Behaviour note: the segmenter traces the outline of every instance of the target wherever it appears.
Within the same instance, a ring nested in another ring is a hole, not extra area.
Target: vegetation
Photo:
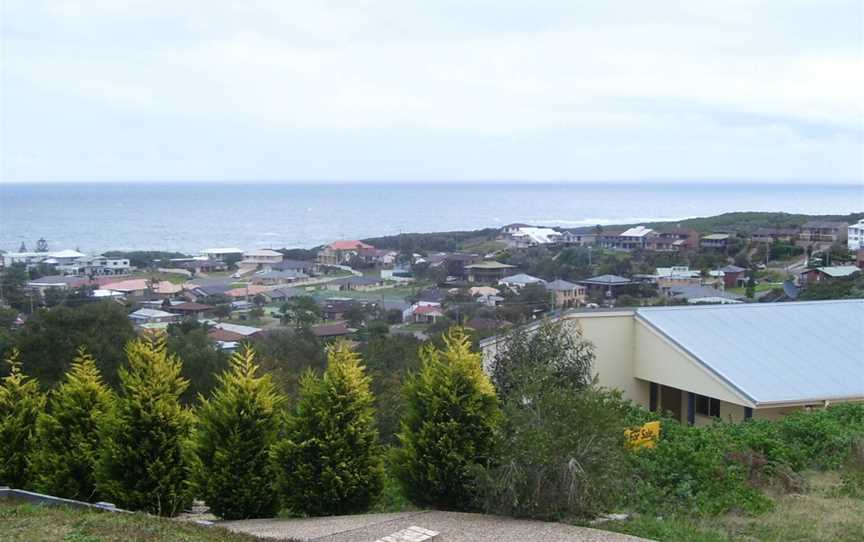
[[[195,438],[197,456],[199,461],[196,471],[195,482],[201,496],[214,514],[223,519],[239,519],[274,516],[278,511],[278,502],[271,484],[272,477],[269,465],[269,449],[278,436],[280,411],[285,399],[277,391],[269,375],[257,376],[258,368],[254,360],[254,351],[248,346],[233,355],[230,361],[231,369],[218,376],[218,385],[209,399],[202,399]]]
[[[34,475],[32,485],[39,492],[62,497],[86,501],[96,500],[96,484],[95,473],[99,442],[99,423],[110,409],[114,398],[112,393],[103,382],[94,358],[82,347],[78,352],[62,384],[51,392],[47,411],[40,413],[37,421],[35,450],[31,458],[31,468]]]
[[[10,368],[9,375],[0,379],[0,444],[0,483],[14,487],[27,487],[31,475],[28,460],[35,442],[35,431],[37,415],[44,409],[45,397],[39,390],[38,383],[22,373],[18,352],[14,350],[6,361]]]
[[[257,537],[232,533],[218,526],[205,527],[188,522],[174,521],[141,513],[127,514],[75,509],[66,507],[48,507],[31,504],[20,504],[0,499],[0,539],[9,542],[54,542],[62,540],[69,542],[128,542],[132,540],[144,542],[261,542]]]
[[[424,346],[420,352],[421,369],[410,377],[405,384],[407,408],[403,418],[395,460],[396,471],[406,496],[417,505],[454,510],[464,509],[474,502],[477,469],[493,460],[495,436],[502,415],[493,385],[481,368],[481,355],[471,351],[469,338],[458,327],[444,337],[444,349],[440,350],[430,345]]]
[[[150,336],[130,342],[126,348],[128,365],[118,371],[122,390],[100,429],[101,446],[97,468],[97,490],[104,494],[120,507],[169,516],[174,515],[190,503],[188,482],[192,460],[190,442],[193,420],[193,414],[181,405],[180,398],[189,383],[181,377],[181,362],[177,357],[168,353],[163,336]]]
[[[350,350],[347,344],[339,343],[330,348],[327,368],[320,378],[310,371],[305,372],[300,385],[300,398],[295,411],[288,420],[284,438],[273,447],[272,455],[277,487],[289,509],[296,513],[312,515],[329,515],[361,512],[369,508],[382,490],[383,467],[373,408],[374,399],[369,388],[369,377],[365,375],[359,356]]]

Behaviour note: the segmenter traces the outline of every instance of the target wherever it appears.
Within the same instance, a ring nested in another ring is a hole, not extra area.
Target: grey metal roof
[[[647,324],[688,352],[712,372],[756,404],[795,402],[804,403],[832,399],[853,398],[864,399],[864,300],[825,301],[663,308],[641,308],[636,311],[637,319]]]
[[[583,284],[600,285],[625,285],[633,283],[631,279],[615,275],[609,275],[607,274],[586,279],[578,282]]]
[[[728,292],[711,287],[706,286],[686,285],[674,285],[669,290],[677,297],[681,297],[686,299],[699,298],[716,298],[732,300],[741,300],[744,296]]]
[[[576,289],[578,286],[575,284],[561,279],[557,279],[553,281],[546,284],[546,289],[554,291],[568,291]]]

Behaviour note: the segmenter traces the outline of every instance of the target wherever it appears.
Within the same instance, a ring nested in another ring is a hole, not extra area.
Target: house
[[[674,286],[687,285],[697,286],[701,284],[701,273],[697,270],[690,270],[688,266],[674,266],[670,267],[657,267],[652,278],[660,289],[668,289]]]
[[[746,284],[747,279],[746,274],[748,269],[733,265],[728,265],[720,269],[711,272],[711,276],[718,278],[721,278],[725,289],[730,289],[743,286]]]
[[[657,234],[653,229],[641,225],[616,233],[610,232],[606,233],[601,236],[601,246],[614,250],[629,251],[641,249],[647,249]]]
[[[555,308],[569,308],[584,304],[586,301],[587,288],[585,286],[569,282],[561,279],[558,279],[545,284],[546,289],[554,294],[554,304]]]
[[[718,304],[741,303],[744,297],[718,289],[706,286],[687,284],[677,284],[671,286],[668,290],[668,295],[673,298],[685,300],[691,304]]]
[[[382,278],[369,276],[351,276],[334,280],[325,284],[324,288],[328,290],[339,291],[368,291],[380,289],[386,287],[385,282]]]
[[[256,267],[260,268],[266,266],[277,264],[282,261],[283,255],[276,251],[268,249],[259,249],[246,252],[243,253],[243,259],[240,263],[241,266],[248,267]]]
[[[805,284],[808,283],[817,283],[826,280],[847,278],[862,272],[858,266],[831,266],[805,270],[800,273],[801,282]]]
[[[715,233],[704,236],[700,239],[700,247],[706,249],[725,250],[732,235],[725,233]]]
[[[564,246],[588,246],[596,243],[598,235],[596,226],[592,226],[588,227],[572,228],[563,230],[558,240],[559,243]]]
[[[253,274],[248,278],[253,284],[260,285],[270,285],[285,284],[303,281],[309,278],[305,273],[293,270],[286,270],[282,271],[278,270],[263,270]]]
[[[55,252],[8,252],[2,253],[2,267],[8,267],[18,264],[24,265],[28,269],[34,268],[40,264],[44,264],[52,266],[65,266],[71,264],[81,258],[87,257],[86,255],[75,250],[64,250]]]
[[[810,221],[802,225],[799,241],[813,243],[813,242],[830,243],[845,242],[849,224],[845,222],[835,221]]]
[[[345,322],[335,322],[335,323],[315,325],[310,328],[311,332],[317,337],[325,339],[330,338],[344,337],[352,334],[353,330],[349,328]]]
[[[118,276],[129,275],[132,271],[132,267],[128,258],[111,258],[103,256],[83,256],[68,263],[62,264],[56,264],[55,269],[59,272],[65,274],[93,277],[104,276]]]
[[[498,284],[504,286],[508,287],[512,290],[518,290],[525,286],[530,284],[545,285],[546,281],[540,278],[529,275],[528,274],[520,273],[521,274],[511,275],[498,281]]]
[[[188,271],[194,274],[217,272],[227,270],[227,264],[222,260],[209,258],[205,256],[197,256],[186,258],[174,258],[169,260],[171,267]]]
[[[250,300],[256,296],[262,294],[268,290],[266,286],[252,284],[228,290],[224,292],[224,295],[235,300]]]
[[[325,320],[333,320],[337,321],[343,319],[346,312],[353,307],[359,307],[363,309],[369,309],[377,304],[371,301],[348,298],[328,298],[322,302],[321,307],[322,311],[322,315]]]
[[[517,247],[528,247],[558,243],[562,234],[556,230],[551,228],[531,227],[520,227],[508,236],[515,242]]]
[[[847,228],[847,246],[849,250],[856,251],[861,250],[864,246],[864,219],[860,219],[856,224],[850,224]]]
[[[49,288],[56,288],[64,290],[77,288],[87,284],[88,280],[82,277],[58,275],[44,276],[27,282],[27,287],[37,289],[42,293]]]
[[[677,252],[693,250],[697,248],[699,243],[699,239],[698,232],[691,229],[673,228],[669,228],[654,232],[657,234],[648,237],[646,249],[664,252]]]
[[[213,260],[218,260],[226,262],[231,261],[238,261],[242,259],[244,253],[242,249],[230,247],[232,248],[213,248],[205,249],[201,254],[206,257]]]
[[[475,283],[496,283],[507,276],[511,275],[515,266],[498,262],[493,260],[490,260],[464,266],[468,273],[468,282]]]
[[[184,295],[194,301],[213,296],[219,296],[226,295],[226,292],[232,289],[230,283],[226,282],[217,282],[209,283],[210,282],[200,285],[191,284],[187,287]]]
[[[410,313],[410,322],[421,324],[432,324],[444,316],[443,308],[439,305],[427,304],[416,304],[406,310]],[[404,320],[404,312],[403,314],[403,322]]]
[[[318,252],[317,259],[317,263],[324,265],[343,265],[353,258],[359,255],[360,251],[366,249],[374,249],[375,247],[357,240],[346,240],[344,241],[335,241],[324,247]]]
[[[269,271],[291,271],[304,274],[310,276],[313,274],[315,264],[309,261],[289,259],[285,259],[275,263],[261,265],[263,269]]]
[[[765,243],[769,243],[781,241],[786,242],[792,242],[796,240],[798,236],[798,230],[794,228],[775,228],[759,227],[751,235],[751,240],[755,242]]]
[[[392,267],[395,263],[399,253],[397,251],[388,249],[366,248],[360,248],[357,253],[357,257],[362,261],[367,264],[383,267]]]
[[[299,297],[305,295],[305,291],[295,288],[279,288],[265,291],[260,293],[268,303],[282,303],[295,297]]]
[[[146,324],[166,324],[180,322],[181,316],[173,313],[151,308],[141,308],[129,314],[128,318],[137,326],[142,326]]]
[[[621,289],[637,284],[634,281],[628,278],[615,275],[610,275],[606,274],[579,281],[577,282],[586,287],[588,293],[598,293],[607,297],[612,297],[617,296]]]
[[[134,297],[142,297],[146,295],[163,298],[175,295],[183,290],[181,286],[168,281],[160,281],[153,283],[147,279],[130,279],[114,282],[110,282],[102,285],[102,289],[118,292],[124,295]]]
[[[208,334],[212,338],[218,331],[230,333],[235,339],[232,340],[246,340],[255,338],[261,336],[264,330],[255,327],[228,323],[223,322],[215,323]]]
[[[193,302],[180,302],[182,303],[173,304],[165,310],[172,313],[178,314],[184,317],[189,317],[197,319],[213,311],[215,307],[211,305],[204,304]]]
[[[510,236],[517,232],[521,229],[531,227],[530,225],[521,223],[515,223],[506,225],[501,228],[501,232],[502,236]]]
[[[565,313],[561,318],[565,325],[594,345],[595,358],[593,367],[599,386],[620,390],[625,398],[654,411],[664,411],[685,423],[700,425],[712,424],[715,418],[733,421],[749,419],[775,419],[803,409],[819,409],[833,403],[864,401],[864,335],[860,332],[864,317],[864,299],[784,303],[759,303],[646,308]],[[486,370],[492,367],[500,336],[480,341]],[[537,323],[526,330],[537,329]]]

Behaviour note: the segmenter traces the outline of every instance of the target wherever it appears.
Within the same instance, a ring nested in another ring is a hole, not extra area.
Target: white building
[[[271,264],[275,264],[281,262],[284,256],[281,253],[268,249],[261,249],[245,252],[243,254],[243,259],[240,265],[247,266],[253,266]]]
[[[227,258],[233,257],[242,258],[244,252],[238,248],[231,247],[229,248],[209,248],[202,251],[202,255],[214,260],[224,260]]]
[[[511,230],[509,234],[518,246],[534,246],[548,244],[557,242],[563,237],[561,233],[551,228],[529,227],[518,227],[515,231]]]
[[[850,250],[858,250],[864,248],[864,219],[858,221],[858,223],[849,225],[847,229],[848,234],[847,237],[847,245]]]

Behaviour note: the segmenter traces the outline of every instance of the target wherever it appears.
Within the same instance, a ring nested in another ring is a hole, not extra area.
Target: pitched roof
[[[242,341],[246,336],[238,333],[223,329],[215,328],[210,330],[207,334],[209,338],[216,341],[225,342],[235,342]]]
[[[123,292],[130,292],[148,289],[148,279],[131,279],[115,282],[113,282],[102,285],[102,289],[113,290]],[[166,281],[160,281],[154,289],[155,293],[164,294],[172,294],[182,291],[182,286]]]
[[[545,281],[543,279],[526,274],[522,273],[520,274],[512,275],[507,277],[500,280],[499,283],[506,284],[520,284],[524,285],[531,284],[545,284]]]
[[[192,302],[182,302],[184,303],[179,303],[170,307],[173,310],[178,310],[186,312],[204,312],[216,308],[210,305]]]
[[[598,285],[625,285],[634,283],[630,278],[607,274],[586,279],[578,282],[583,284]]]
[[[864,399],[864,335],[860,332],[864,324],[864,300],[717,305],[697,307],[641,308],[636,311],[637,319],[647,324],[689,354],[699,363],[757,405],[776,403],[804,403],[843,399]]]
[[[728,265],[718,270],[727,273],[738,273],[746,271],[746,269],[735,265]]]
[[[733,302],[739,302],[744,297],[742,296],[707,286],[684,285],[674,286],[670,289],[674,296],[689,300],[700,300],[704,302],[724,303]]]
[[[255,249],[257,250],[246,251],[243,253],[244,257],[253,256],[260,257],[264,256],[269,257],[278,256],[282,257],[282,254],[276,251],[269,249]]]
[[[515,266],[495,261],[484,261],[475,264],[465,265],[465,269],[486,270],[507,269],[511,269],[517,267]]]
[[[837,221],[809,221],[805,223],[802,227],[802,229],[826,229],[841,228],[849,226],[846,222]]]
[[[555,280],[545,284],[547,290],[558,291],[568,291],[573,290],[579,288],[579,285],[560,279]]]
[[[171,313],[160,310],[147,308],[141,308],[129,314],[129,317],[135,319],[163,318],[170,317],[176,317],[176,315]]]
[[[278,270],[303,270],[311,268],[315,265],[311,262],[302,260],[285,259],[277,263],[270,264],[271,269]]]
[[[340,323],[324,324],[313,326],[310,329],[315,336],[319,337],[338,336],[347,335],[353,332],[347,326],[345,322],[338,322]]]
[[[221,322],[216,324],[214,328],[232,332],[238,334],[242,336],[248,336],[253,335],[262,331],[260,328],[235,324]]]
[[[624,237],[643,237],[655,232],[653,229],[641,225],[634,227],[630,228],[620,233],[619,236]]]
[[[369,249],[376,248],[371,245],[362,242],[358,240],[339,240],[331,243],[327,246],[332,250],[350,250]]]
[[[830,266],[826,267],[820,267],[816,270],[832,278],[841,278],[850,276],[856,274],[862,270],[856,266]]]

